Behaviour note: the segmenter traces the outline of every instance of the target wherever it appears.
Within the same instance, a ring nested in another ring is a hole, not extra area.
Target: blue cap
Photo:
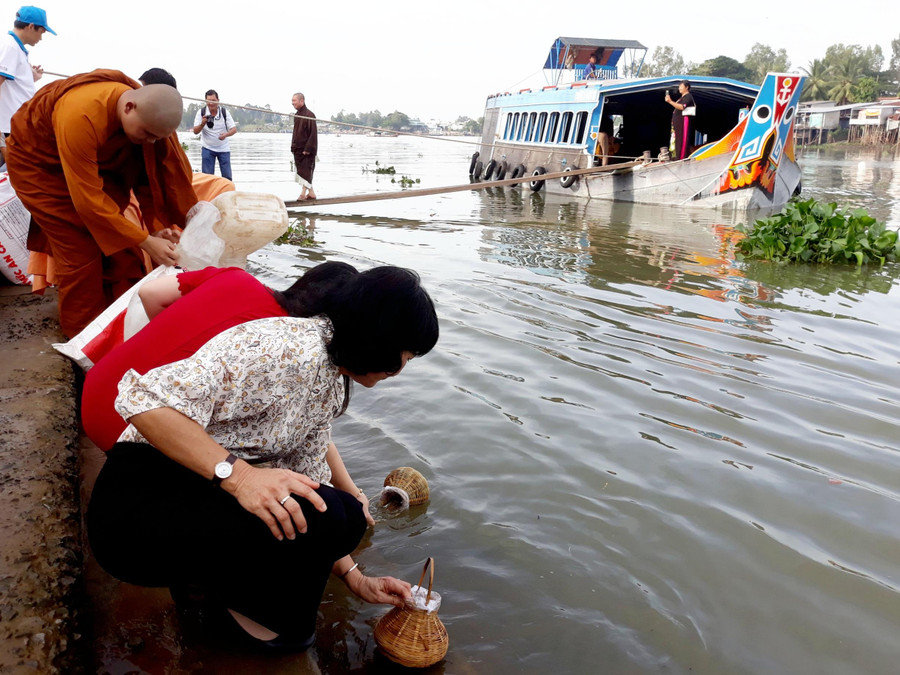
[[[56,35],[56,32],[51,29],[47,23],[46,11],[40,8],[32,6],[23,6],[16,12],[16,21],[20,21],[27,24],[33,24],[36,26],[42,27],[52,34]]]

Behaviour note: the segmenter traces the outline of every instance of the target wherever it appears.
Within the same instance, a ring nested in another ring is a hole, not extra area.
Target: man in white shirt
[[[32,6],[23,6],[17,11],[13,29],[5,36],[0,37],[0,132],[9,136],[11,118],[21,105],[30,99],[35,93],[35,83],[43,74],[42,66],[30,66],[26,45],[34,46],[41,40],[45,31],[57,35],[47,24],[46,12],[42,9]]]
[[[202,157],[202,173],[211,175],[215,173],[215,163],[218,158],[222,177],[232,181],[229,137],[234,135],[237,130],[233,118],[224,107],[219,107],[219,98],[216,90],[210,90],[205,93],[206,106],[198,111],[195,117],[193,133],[201,135]]]

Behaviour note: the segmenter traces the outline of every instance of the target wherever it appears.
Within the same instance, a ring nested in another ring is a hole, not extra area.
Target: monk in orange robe
[[[179,234],[163,224],[184,227],[186,213],[198,200],[192,188],[192,170],[175,132],[182,116],[182,99],[176,90],[166,85],[143,86],[118,71],[98,70],[46,85],[14,115],[6,153],[11,183],[32,217],[34,227],[29,234],[29,249],[54,255],[59,296],[60,323],[64,333],[72,338],[116,298],[144,275],[140,248],[148,254],[155,264],[176,264],[175,245]],[[144,220],[153,231],[149,234],[123,215],[134,192]]]

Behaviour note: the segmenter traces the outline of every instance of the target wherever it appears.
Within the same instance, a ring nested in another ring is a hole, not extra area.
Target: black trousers
[[[293,540],[278,541],[259,518],[245,510],[230,494],[146,444],[118,443],[110,450],[93,491],[87,515],[88,538],[96,559],[107,572],[125,582],[146,586],[198,585],[212,601],[240,612],[279,634],[306,636],[313,634],[318,607],[333,563],[356,549],[367,527],[360,503],[348,493],[322,485],[317,491],[329,508],[321,514],[306,499],[298,498],[309,528]]]

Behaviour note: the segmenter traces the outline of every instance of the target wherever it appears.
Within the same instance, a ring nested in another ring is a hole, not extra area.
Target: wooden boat
[[[800,187],[800,170],[794,155],[794,121],[804,78],[796,74],[770,72],[760,86],[725,78],[704,76],[626,77],[630,72],[638,76],[647,49],[637,41],[557,38],[544,65],[548,86],[492,95],[487,98],[481,144],[468,169],[474,181],[526,176],[531,190],[592,198],[651,204],[693,206],[743,210],[780,208]],[[677,85],[687,78],[696,104],[695,132],[690,144],[694,151],[685,159],[670,162],[668,156],[673,108],[664,100],[667,90],[677,99]],[[620,152],[608,161],[628,162],[631,166],[595,175],[565,176],[557,180],[539,180],[541,174],[599,165],[599,125],[606,115],[612,117]],[[599,56],[599,64],[591,79],[584,79],[589,55]]]

